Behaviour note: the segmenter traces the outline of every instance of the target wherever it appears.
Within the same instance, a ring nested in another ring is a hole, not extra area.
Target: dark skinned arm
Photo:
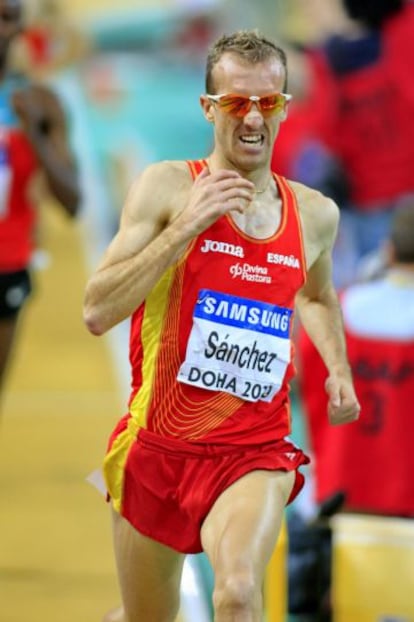
[[[65,114],[59,99],[49,88],[35,84],[15,93],[13,97],[14,109],[20,120],[23,128],[37,156],[41,168],[45,176],[49,190],[71,218],[78,213],[81,199],[78,174],[74,158],[69,145]]]

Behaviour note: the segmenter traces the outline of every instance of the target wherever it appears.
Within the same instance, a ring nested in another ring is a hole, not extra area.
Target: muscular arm
[[[329,371],[341,373],[349,373],[341,310],[336,292],[330,280],[331,263],[328,251],[324,251],[309,270],[306,284],[297,297],[296,302],[302,324],[320,353]]]
[[[35,85],[15,93],[13,100],[15,110],[20,119],[24,130],[38,158],[40,166],[46,179],[50,191],[70,216],[75,216],[79,208],[81,198],[77,170],[69,145],[64,111],[56,95],[49,88]]]
[[[303,326],[321,355],[329,373],[326,388],[329,396],[328,413],[332,423],[342,423],[356,419],[359,412],[359,406],[354,392],[350,368],[348,363],[341,309],[336,292],[332,283],[332,265],[331,256],[332,248],[336,235],[339,215],[337,207],[330,201],[321,197],[322,209],[319,213],[321,223],[315,233],[318,241],[314,248],[315,257],[308,271],[307,282],[297,296],[296,304]],[[305,216],[305,229],[312,226]],[[304,370],[304,373],[312,373],[312,370]],[[315,213],[312,220],[315,222]]]
[[[238,207],[234,204],[242,198],[247,200],[253,196],[254,186],[233,171],[223,171],[211,175],[206,169],[192,185],[188,169],[172,163],[159,163],[149,167],[133,185],[123,209],[119,231],[108,248],[100,265],[87,284],[84,307],[84,320],[89,330],[94,334],[100,335],[129,316],[137,309],[168,267],[174,263],[190,241],[225,212]]]

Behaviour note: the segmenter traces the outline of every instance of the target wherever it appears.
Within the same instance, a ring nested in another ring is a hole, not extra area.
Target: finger
[[[253,200],[253,196],[250,192],[241,190],[237,191],[231,190],[233,191],[224,192],[220,198],[220,202],[225,210],[227,212],[233,209],[244,212],[249,206]]]
[[[250,181],[242,176],[236,171],[231,169],[221,169],[211,174],[212,181],[217,182],[241,183],[250,186],[254,189],[254,184]]]
[[[356,402],[349,402],[347,403],[342,403],[340,407],[335,407],[330,404],[328,406],[328,414],[331,424],[335,425],[339,425],[345,423],[349,423],[355,421],[359,418],[360,408],[359,404]]]
[[[241,176],[238,172],[231,169],[221,169],[211,174],[210,181],[215,184],[240,184],[250,188],[254,188],[254,183],[245,178]]]
[[[218,179],[231,177],[232,178],[242,178],[242,177],[239,172],[233,169],[219,169],[213,173],[213,176],[217,178]]]
[[[339,384],[335,382],[328,378],[325,384],[325,388],[328,394],[329,404],[335,407],[339,407],[341,404],[341,400]]]
[[[201,180],[210,176],[210,171],[207,165],[206,165],[197,176],[196,179],[197,180]]]
[[[255,185],[249,180],[241,176],[238,172],[231,169],[221,169],[213,173],[212,174],[206,166],[196,178],[196,183],[199,179],[201,182],[207,180],[215,189],[223,190],[234,187],[244,187],[253,192],[255,191]]]
[[[238,177],[232,177],[228,178],[228,177],[221,179],[216,182],[218,189],[222,190],[243,188],[249,190],[250,193],[254,194],[255,190],[255,187],[253,183],[245,178],[240,176]]]
[[[254,191],[250,187],[242,185],[238,185],[222,186],[220,189],[220,194],[218,198],[223,201],[230,200],[235,198],[239,198],[249,200],[253,200],[254,196]]]
[[[224,205],[225,209],[224,212],[236,211],[242,214],[244,213],[248,206],[250,202],[245,200],[244,201],[240,199],[233,199],[233,200],[226,201]]]

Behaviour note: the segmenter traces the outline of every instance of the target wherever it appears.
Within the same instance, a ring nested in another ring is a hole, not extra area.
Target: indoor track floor
[[[109,432],[121,413],[121,399],[110,348],[106,339],[91,336],[83,326],[81,311],[86,272],[83,250],[82,224],[69,222],[53,207],[43,216],[42,245],[51,258],[49,267],[36,272],[36,292],[27,306],[13,363],[8,378],[3,399],[0,432],[0,622],[99,622],[104,612],[118,603],[119,599],[112,552],[109,512],[103,497],[85,479],[100,464]]]

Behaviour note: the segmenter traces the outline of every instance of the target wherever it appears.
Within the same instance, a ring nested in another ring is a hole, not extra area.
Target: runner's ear
[[[204,115],[207,121],[213,123],[214,121],[214,116],[213,107],[211,102],[205,95],[201,95],[200,98],[200,103],[203,110]]]

